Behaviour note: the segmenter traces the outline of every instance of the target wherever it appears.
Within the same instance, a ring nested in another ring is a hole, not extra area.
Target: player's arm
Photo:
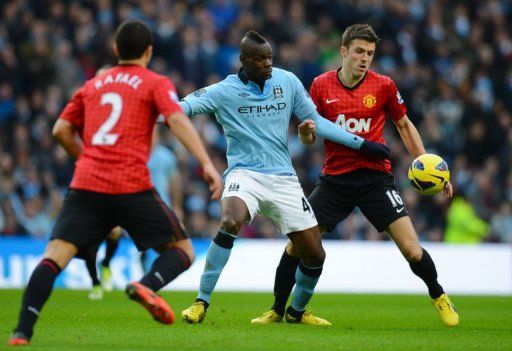
[[[58,118],[53,128],[52,133],[53,136],[57,141],[65,150],[67,154],[75,158],[78,158],[82,151],[82,144],[78,137],[76,129],[74,125],[69,121],[65,119]]]
[[[210,185],[209,189],[213,192],[211,198],[216,200],[220,198],[222,187],[221,177],[213,164],[197,131],[188,117],[180,111],[176,111],[167,117],[167,122],[171,131],[192,155],[198,159],[203,169],[203,175],[205,179]]]
[[[203,143],[196,129],[188,117],[183,113],[183,109],[179,107],[175,88],[168,79],[162,79],[155,86],[154,97],[158,112],[166,116],[166,122],[172,132],[185,147],[201,164],[203,171],[203,177],[209,184],[209,188],[212,193],[211,198],[215,200],[219,199],[222,191],[222,183],[220,175],[209,156]]]
[[[369,141],[354,134],[348,132],[327,119],[323,118],[318,112],[314,103],[298,78],[292,74],[291,77],[295,92],[293,112],[304,124],[299,131],[299,137],[301,141],[306,141],[306,144],[314,142],[316,134],[324,138],[348,147],[359,150],[365,154],[381,158],[390,159],[390,150],[386,145]]]
[[[401,118],[393,121],[404,144],[409,153],[415,158],[421,155],[426,153],[422,140],[414,124],[410,120],[406,114]]]
[[[67,104],[57,120],[53,128],[52,133],[53,136],[57,141],[65,150],[67,154],[75,158],[78,158],[82,151],[82,142],[79,135],[83,130],[84,118],[84,108],[82,94],[83,96],[83,88],[79,88],[74,94],[71,100]]]
[[[370,141],[348,132],[321,116],[316,111],[310,115],[308,119],[304,119],[303,122],[309,124],[313,123],[315,127],[303,127],[303,137],[300,139],[309,139],[312,137],[307,134],[315,134],[315,133],[324,138],[345,146],[358,150],[365,154],[372,156],[386,159],[390,159],[390,150],[386,145],[379,143]]]
[[[202,88],[188,95],[182,100],[178,103],[186,115],[191,117],[198,114],[204,114],[213,113],[217,111],[220,105],[222,98],[222,87],[220,83],[216,83],[207,87]]]

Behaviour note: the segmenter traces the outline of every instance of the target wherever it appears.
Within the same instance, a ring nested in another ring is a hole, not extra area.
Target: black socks
[[[150,271],[140,280],[140,283],[156,292],[162,288],[177,277],[177,276],[190,267],[191,263],[186,253],[182,250],[178,248],[173,248],[165,251],[156,259],[152,266]]]
[[[286,304],[295,283],[295,275],[297,267],[300,262],[300,258],[291,256],[285,250],[282,256],[276,271],[274,287],[274,294],[275,300],[272,309],[282,316],[284,316]]]
[[[101,265],[104,267],[109,267],[110,263],[110,262],[116,251],[119,245],[119,238],[115,239],[113,239],[107,238],[105,242],[106,242],[106,246],[105,257],[102,262]]]
[[[234,244],[234,240],[238,237],[227,232],[222,229],[219,229],[216,235],[213,239],[213,242],[219,246],[223,248],[230,249],[232,248]]]
[[[430,256],[426,250],[422,248],[423,254],[421,260],[413,263],[409,263],[412,271],[415,274],[422,279],[425,283],[427,285],[430,297],[434,299],[442,295],[444,291],[441,285],[437,281],[437,273],[435,265],[433,261]]]
[[[93,257],[89,257],[85,258],[85,261],[86,267],[88,271],[92,281],[92,285],[95,286],[100,285],[100,282],[98,277],[96,261],[96,256],[94,255]]]
[[[50,296],[52,291],[54,282],[61,271],[61,269],[52,259],[43,259],[34,270],[31,276],[23,296],[21,309],[18,324],[14,331],[21,332],[30,339],[33,333],[33,328],[36,322],[40,312],[43,306]]]

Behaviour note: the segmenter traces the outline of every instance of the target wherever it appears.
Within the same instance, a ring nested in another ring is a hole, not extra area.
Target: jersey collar
[[[239,79],[246,85],[250,82],[247,77],[243,69],[243,67],[240,67],[240,68],[237,75],[238,75]],[[272,77],[272,75],[261,85],[255,82],[251,81],[252,82],[257,86],[260,88],[261,92],[263,92],[263,89],[267,80],[270,80]]]
[[[366,71],[364,75],[360,81],[357,84],[352,87],[348,87],[343,83],[339,77],[339,73],[342,68],[343,67],[341,67],[337,69],[336,73],[336,77],[340,84],[346,89],[350,91],[353,91],[363,83],[367,75],[368,71]]]

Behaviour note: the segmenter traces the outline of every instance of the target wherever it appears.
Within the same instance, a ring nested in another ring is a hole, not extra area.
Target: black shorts
[[[168,242],[182,240],[188,237],[174,213],[161,199],[157,192],[153,189],[139,193],[114,195],[74,189],[70,189],[65,197],[63,206],[56,220],[50,239],[61,239],[77,246],[79,250],[78,257],[85,258],[95,255],[99,246],[114,227],[120,226],[126,230],[140,251],[159,246]]]
[[[361,169],[349,173],[336,176],[322,174],[308,199],[313,209],[320,227],[324,230],[331,231],[353,211],[355,207],[359,208],[364,215],[379,232],[384,231],[391,223],[400,218],[409,215],[395,184],[394,177],[390,174],[375,170],[367,169]]]

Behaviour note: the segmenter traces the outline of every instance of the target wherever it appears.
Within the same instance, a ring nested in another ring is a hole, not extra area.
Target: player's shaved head
[[[148,47],[152,45],[152,34],[148,25],[141,21],[137,20],[128,20],[121,24],[116,31],[115,36],[115,42],[118,52],[119,59],[124,60],[131,60],[141,58]]]
[[[240,44],[240,51],[241,55],[248,56],[252,56],[259,47],[264,44],[269,44],[267,40],[262,36],[254,30],[249,30],[251,31],[246,32],[242,38]]]

